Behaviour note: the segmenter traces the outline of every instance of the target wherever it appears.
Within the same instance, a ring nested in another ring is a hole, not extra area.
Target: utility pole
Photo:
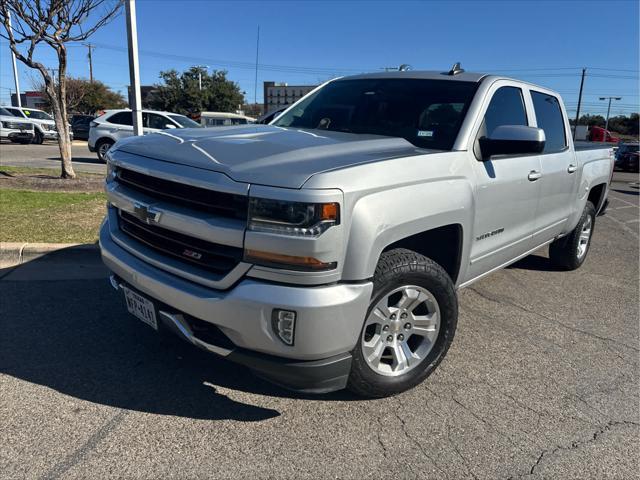
[[[254,105],[257,105],[257,92],[258,70],[259,49],[260,27],[258,24],[257,31],[256,56],[255,71],[254,92]]]
[[[87,44],[84,44],[88,49],[89,72],[90,74],[90,82],[93,83],[93,78],[92,57],[92,49],[95,47],[91,44],[89,43],[85,43]]]
[[[143,134],[141,102],[139,62],[135,0],[125,0],[129,63],[130,83],[130,91],[129,100],[132,113],[133,127],[134,135],[139,136]]]
[[[575,140],[576,136],[577,129],[580,116],[581,103],[582,99],[583,88],[585,77],[586,72],[586,68],[583,68],[582,71],[581,81],[580,86],[579,95],[576,114],[575,123],[573,133],[573,140]]]
[[[18,74],[15,54],[14,54],[12,50],[11,56],[12,54],[12,59],[14,79],[16,94],[17,107],[22,107],[21,99]],[[11,14],[9,11],[8,20],[8,24],[10,30],[12,28],[11,23]]]
[[[622,99],[622,97],[614,97],[610,96],[608,97],[601,97],[598,99],[602,101],[604,100],[608,100],[608,106],[607,113],[606,117],[605,130],[608,131],[608,127],[610,112],[612,99],[618,101]]]
[[[206,70],[210,68],[208,65],[195,65],[190,68],[194,68],[197,69],[198,73],[199,89],[201,92],[202,88],[202,70],[204,69]]]

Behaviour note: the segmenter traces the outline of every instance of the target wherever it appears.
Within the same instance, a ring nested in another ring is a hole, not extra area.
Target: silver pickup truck
[[[455,335],[458,312],[456,291],[548,244],[551,263],[566,269],[577,269],[587,256],[597,214],[604,211],[614,162],[610,148],[575,149],[561,96],[549,89],[504,77],[471,73],[455,68],[447,72],[386,72],[341,78],[326,83],[286,110],[272,124],[212,129],[185,129],[120,140],[108,151],[108,213],[100,233],[101,257],[112,272],[111,285],[123,293],[129,311],[155,329],[173,331],[198,347],[249,367],[256,374],[288,388],[309,392],[325,392],[345,388],[370,398],[391,395],[420,384],[442,361]]]

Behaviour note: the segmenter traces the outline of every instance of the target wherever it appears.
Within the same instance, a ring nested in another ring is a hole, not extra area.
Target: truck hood
[[[311,176],[326,171],[383,160],[427,153],[401,138],[288,128],[265,125],[174,130],[120,140],[112,149],[114,154],[120,151],[164,161],[223,173],[235,181],[289,188],[300,188]]]

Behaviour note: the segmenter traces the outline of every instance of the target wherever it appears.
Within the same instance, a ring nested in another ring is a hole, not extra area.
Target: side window
[[[7,109],[13,116],[17,117],[24,118],[24,116],[20,111],[20,110],[8,108]]]
[[[531,94],[538,127],[544,130],[546,139],[545,145],[543,153],[550,153],[562,151],[567,146],[564,121],[559,102],[556,97],[539,92],[531,91]]]
[[[113,115],[108,118],[107,122],[114,124],[132,126],[133,122],[132,121],[132,112],[126,112],[120,112]]]
[[[500,87],[494,94],[484,117],[484,124],[485,130],[484,135],[490,136],[496,127],[504,125],[528,125],[525,106],[521,89],[516,87]]]
[[[166,124],[172,124],[172,122],[166,118],[160,115],[152,113],[148,113],[148,127],[155,129],[167,129]]]

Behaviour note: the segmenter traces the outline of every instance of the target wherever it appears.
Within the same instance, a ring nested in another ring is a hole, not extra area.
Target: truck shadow
[[[0,373],[50,388],[69,396],[108,406],[149,413],[210,420],[231,419],[241,421],[261,421],[279,416],[281,412],[237,400],[250,398],[249,393],[269,396],[334,400],[351,398],[347,393],[308,397],[291,393],[255,377],[246,369],[202,351],[173,337],[160,336],[126,312],[122,299],[108,284],[105,270],[103,278],[57,280],[19,277],[17,273],[29,263],[14,270],[0,268]],[[220,392],[221,388],[234,390],[233,399]],[[30,263],[45,262],[43,258]]]
[[[561,269],[552,265],[548,257],[540,256],[542,255],[532,254],[512,264],[507,267],[509,269],[521,269],[526,270],[545,271],[552,272],[561,271]]]

